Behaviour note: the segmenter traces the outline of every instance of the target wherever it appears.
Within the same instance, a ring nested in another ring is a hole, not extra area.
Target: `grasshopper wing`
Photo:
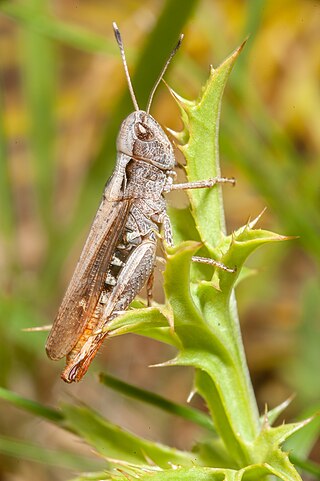
[[[46,347],[47,355],[54,360],[60,359],[70,352],[85,328],[87,321],[92,315],[99,298],[105,279],[109,263],[115,248],[124,230],[130,206],[130,201],[125,199],[116,201],[108,200],[108,194],[114,185],[112,177],[106,188],[103,198],[93,222],[89,234],[70,282],[47,340]]]

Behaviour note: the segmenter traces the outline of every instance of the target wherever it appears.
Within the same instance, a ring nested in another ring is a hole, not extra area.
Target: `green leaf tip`
[[[192,128],[192,117],[196,111],[200,109],[203,104],[207,105],[206,98],[207,95],[211,95],[216,93],[221,97],[224,85],[229,74],[237,58],[241,52],[246,42],[246,39],[219,67],[214,68],[211,64],[209,78],[205,85],[201,89],[199,97],[195,100],[188,100],[184,98],[176,92],[164,81],[164,82],[173,98],[178,105],[181,115],[181,119],[183,123],[183,128],[179,132],[169,129],[167,129],[171,134],[179,143],[179,148],[185,155],[185,151],[184,147],[189,141]]]
[[[273,242],[290,240],[295,237],[282,235],[263,229],[257,229],[255,228],[257,224],[261,218],[266,209],[264,209],[257,217],[252,220],[249,218],[246,224],[234,231],[231,236],[231,240],[230,245],[239,243],[246,244],[252,243],[258,246],[268,242]],[[224,243],[227,244],[230,236],[225,238]]]
[[[278,445],[282,445],[288,438],[311,422],[314,418],[313,416],[302,421],[294,423],[285,424],[275,427],[269,427],[271,435],[271,441]]]
[[[250,216],[246,224],[234,231],[232,239],[234,241],[242,241],[248,234],[248,241],[250,236],[253,239],[260,239],[262,243],[268,242],[272,242],[292,240],[297,238],[297,236],[288,236],[279,234],[269,231],[262,229],[255,229],[256,225],[260,220],[267,208],[264,208],[261,213],[252,220],[251,220]]]
[[[196,105],[196,101],[191,101],[184,98],[177,93],[163,80],[171,95],[174,100],[179,108],[182,122],[183,126],[182,130],[178,132],[168,128],[167,129],[170,133],[179,143],[179,147],[187,143],[189,139],[189,127],[188,112],[192,107]]]
[[[277,419],[287,408],[291,403],[295,397],[293,393],[289,398],[282,402],[281,404],[270,410],[268,410],[268,407],[266,403],[265,408],[265,412],[263,416],[261,416],[261,424],[263,424],[265,420],[265,418],[267,418],[269,425],[272,426],[272,425]]]

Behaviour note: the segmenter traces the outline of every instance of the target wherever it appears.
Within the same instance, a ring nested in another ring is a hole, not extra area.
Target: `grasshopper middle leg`
[[[207,188],[211,188],[216,185],[219,184],[229,183],[233,185],[235,185],[235,178],[219,177],[213,177],[215,178],[211,178],[203,180],[190,182],[173,184],[174,183],[169,183],[167,187],[165,188],[165,192],[169,192],[173,190],[185,190],[192,189]]]
[[[209,178],[209,179],[191,182],[181,183],[174,184],[170,182],[164,191],[169,192],[175,190],[183,190],[205,188],[211,188],[218,184],[231,183],[229,184],[235,185],[235,178],[219,177]],[[193,256],[192,259],[195,262],[201,263],[208,264],[228,272],[232,273],[236,272],[236,268],[230,268],[226,266],[222,263],[213,259],[197,256]],[[165,241],[171,246],[173,245],[172,236],[172,231],[171,224],[169,218],[167,214],[164,214],[162,221]]]

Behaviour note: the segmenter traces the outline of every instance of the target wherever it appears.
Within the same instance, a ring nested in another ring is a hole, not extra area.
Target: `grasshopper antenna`
[[[113,22],[113,28],[116,40],[118,44],[120,51],[124,68],[127,81],[130,93],[134,106],[135,110],[140,110],[135,95],[131,81],[124,50],[124,48],[120,32],[115,22]]]
[[[147,106],[146,113],[149,114],[153,98],[156,91],[159,85],[159,84],[163,77],[173,57],[179,49],[184,36],[182,33],[179,38],[178,42],[174,49],[172,51],[158,78],[150,94]]]

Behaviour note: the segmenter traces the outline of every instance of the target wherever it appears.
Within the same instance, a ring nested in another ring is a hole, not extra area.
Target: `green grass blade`
[[[30,400],[23,397],[4,388],[0,387],[0,399],[4,400],[8,402],[12,405],[32,414],[52,422],[60,423],[65,419],[62,413],[56,409],[47,407],[35,401]]]
[[[23,459],[48,465],[58,466],[74,470],[84,470],[95,469],[100,466],[101,468],[101,460],[97,459],[93,460],[64,451],[47,449],[35,444],[14,439],[8,437],[0,436],[0,453],[5,455],[14,457],[18,459]]]
[[[46,36],[52,40],[58,41],[75,48],[85,51],[95,53],[107,53],[113,55],[119,53],[114,41],[105,37],[96,34],[76,25],[66,23],[47,14],[39,11],[27,5],[11,2],[1,2],[0,7],[0,12],[25,27],[31,30],[35,33]]]
[[[216,433],[214,426],[210,417],[197,410],[190,407],[177,404],[159,395],[124,382],[105,373],[101,373],[100,376],[100,382],[105,385],[118,392],[133,399],[149,404],[171,414],[181,417],[213,432]]]

